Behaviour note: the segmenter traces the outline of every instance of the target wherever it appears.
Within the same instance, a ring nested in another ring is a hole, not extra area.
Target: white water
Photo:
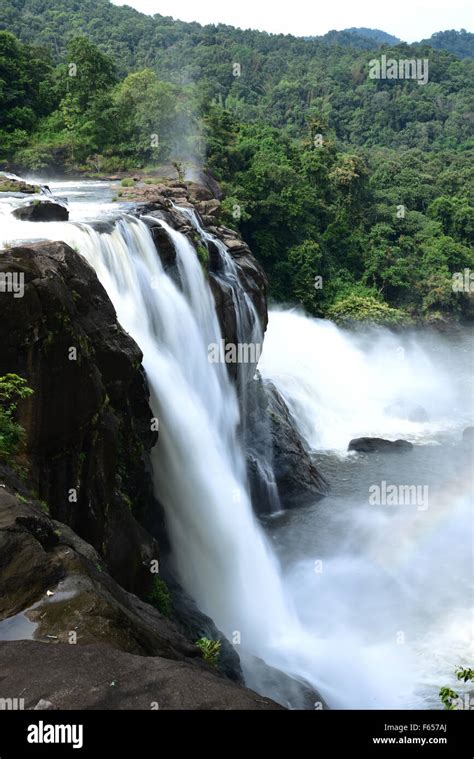
[[[448,366],[434,365],[420,341],[399,337],[388,331],[380,330],[364,337],[339,330],[332,322],[307,318],[296,311],[272,311],[260,365],[262,375],[272,380],[285,399],[311,449],[346,451],[350,439],[364,436],[401,437],[412,441],[427,440],[436,432],[453,429],[472,418],[472,405],[461,407],[453,386]],[[423,406],[428,414],[428,421],[423,423],[413,422],[390,415],[385,409],[399,400]]]
[[[346,676],[346,705],[373,707],[384,701],[407,708],[441,708],[437,690],[444,685],[460,690],[454,674],[459,665],[469,666],[473,656],[472,602],[473,596],[472,450],[460,443],[463,428],[474,421],[472,394],[473,345],[464,335],[445,339],[431,335],[394,335],[381,329],[365,335],[346,332],[325,321],[310,319],[294,311],[272,311],[261,363],[261,374],[275,384],[286,399],[305,438],[314,450],[335,452],[319,459],[330,467],[331,494],[313,508],[290,513],[274,531],[282,558],[288,564],[285,574],[286,587],[306,628],[328,643],[328,669],[318,668],[339,689],[345,678],[337,663],[339,651],[354,662]],[[430,497],[426,505],[369,506],[369,487],[384,480],[395,484],[427,486]],[[346,455],[349,439],[365,435],[409,438],[417,445],[409,455]],[[427,422],[411,422],[386,414],[385,407],[398,399],[423,405],[430,416]],[[359,676],[371,684],[356,691]],[[377,683],[382,693],[373,697]],[[454,351],[450,341],[459,341]]]

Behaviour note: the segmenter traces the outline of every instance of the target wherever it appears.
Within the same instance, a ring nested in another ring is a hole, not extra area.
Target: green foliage
[[[408,322],[407,315],[397,309],[394,309],[370,296],[363,296],[352,294],[338,301],[328,309],[327,316],[331,319],[339,323],[355,323],[360,322],[389,325],[400,325]]]
[[[172,603],[169,591],[165,581],[158,577],[154,577],[152,589],[148,597],[149,602],[158,609],[160,613],[167,617],[170,617],[172,612]]]
[[[450,688],[446,687],[441,687],[439,691],[439,696],[446,710],[456,710],[458,707],[458,702],[461,697],[457,692]],[[470,682],[474,682],[474,670],[470,668],[464,668],[460,667],[456,672],[456,676],[458,680],[465,683]]]
[[[204,637],[196,641],[196,645],[201,651],[203,659],[210,664],[214,666],[217,666],[222,645],[220,640],[216,641]]]
[[[33,392],[27,385],[24,379],[15,374],[6,374],[0,378],[0,458],[4,459],[8,459],[14,456],[19,450],[24,438],[24,430],[15,420],[15,415],[17,408],[18,402],[30,396]]]
[[[236,29],[220,24],[204,27],[157,15],[148,16],[104,0],[67,1],[3,0],[0,16],[0,90],[0,156],[37,171],[58,165],[100,173],[131,172],[146,165],[172,164],[181,180],[189,162],[204,162],[225,189],[222,222],[240,230],[269,275],[270,297],[291,304],[300,304],[312,315],[366,315],[399,324],[404,312],[422,319],[461,318],[472,314],[469,296],[451,291],[452,274],[474,266],[472,247],[474,236],[472,151],[473,35],[464,30],[440,32],[419,44],[407,45],[377,30],[353,29],[308,39]],[[429,57],[429,82],[422,87],[410,80],[373,80],[368,77],[368,62],[382,50],[389,58]],[[376,299],[374,303],[344,302],[350,296]],[[241,63],[242,76],[233,76],[233,62]],[[314,288],[315,276],[322,277],[323,289]]]
[[[131,178],[123,178],[121,181],[121,186],[124,187],[131,187],[135,184],[133,179]]]

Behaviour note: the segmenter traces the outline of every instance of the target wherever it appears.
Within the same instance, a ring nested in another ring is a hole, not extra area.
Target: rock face
[[[407,441],[401,440],[390,441],[380,438],[362,437],[350,441],[348,448],[349,451],[354,451],[366,453],[381,452],[401,452],[410,450],[413,448],[413,444]]]
[[[49,201],[37,201],[27,205],[15,209],[12,213],[16,218],[24,221],[37,222],[60,221],[67,221],[69,217],[69,213],[66,207],[58,202]]]
[[[72,528],[100,552],[112,574],[125,588],[139,591],[151,580],[146,564],[157,556],[157,545],[143,529],[134,515],[140,518],[154,506],[147,454],[156,441],[156,433],[151,431],[152,414],[147,401],[148,393],[141,367],[141,351],[119,325],[112,304],[92,269],[82,257],[63,243],[39,243],[7,250],[0,257],[0,273],[15,272],[24,276],[24,297],[15,298],[9,293],[0,294],[2,346],[0,357],[0,376],[9,372],[25,377],[34,394],[19,407],[19,420],[27,435],[25,464],[31,486],[48,506],[52,515]]]
[[[172,183],[122,189],[124,198],[145,201],[136,207],[135,215],[160,218],[188,237],[195,246],[203,248],[204,244],[187,218],[176,210],[175,206],[193,209],[197,212],[200,222],[207,231],[225,244],[235,263],[237,275],[242,285],[254,304],[264,332],[268,319],[266,296],[267,288],[266,275],[246,244],[235,230],[219,225],[220,203],[209,188],[197,183]],[[208,245],[206,269],[213,294],[224,340],[237,345],[238,340],[236,331],[235,310],[231,289],[222,277],[222,266],[217,248],[211,241]],[[175,261],[174,249],[165,231],[157,224],[146,218],[151,230],[164,266],[170,274]]]
[[[296,427],[284,399],[272,383],[266,382],[265,388],[268,401],[267,410],[270,420],[270,426],[274,460],[274,469],[281,501],[285,509],[303,505],[321,499],[328,492],[328,483],[315,466],[304,441]]]
[[[277,709],[281,707],[271,701],[233,683],[204,661],[198,648],[182,634],[175,624],[151,606],[119,586],[107,572],[99,554],[68,527],[45,514],[38,503],[24,496],[18,497],[3,482],[0,491],[0,552],[2,567],[2,595],[0,601],[0,665],[2,673],[2,698],[24,698],[26,709],[60,708],[150,709],[153,701],[162,709],[178,708],[185,709]]]
[[[274,474],[279,501],[279,508],[287,509],[305,505],[318,500],[328,492],[328,484],[315,465],[305,443],[298,430],[283,398],[274,385],[268,381],[263,382],[257,374],[252,402],[249,414],[247,434],[248,442],[248,468],[253,504],[258,514],[265,514],[276,508],[270,502],[261,473],[255,462],[266,462]]]
[[[202,667],[183,661],[174,661],[158,657],[148,658],[116,651],[105,645],[72,646],[67,644],[47,645],[32,641],[0,642],[0,666],[2,673],[2,698],[16,698],[8,695],[21,693],[27,709],[36,709],[41,699],[50,702],[50,708],[69,710],[95,709],[138,710],[284,710],[284,708],[267,698],[233,683]]]

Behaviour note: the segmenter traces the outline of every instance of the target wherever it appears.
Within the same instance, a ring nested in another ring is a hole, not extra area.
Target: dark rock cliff
[[[68,525],[99,551],[116,580],[129,590],[142,591],[150,581],[149,562],[158,558],[158,546],[140,525],[134,514],[140,518],[153,507],[152,483],[149,474],[148,454],[156,439],[156,433],[151,431],[152,414],[148,404],[148,391],[141,365],[142,356],[138,347],[119,325],[112,304],[94,272],[85,259],[63,243],[37,243],[11,249],[0,255],[0,272],[16,272],[24,275],[25,290],[22,299],[5,292],[0,295],[2,346],[0,357],[0,375],[13,372],[25,378],[35,393],[20,405],[19,421],[26,431],[25,466],[30,487],[47,506],[52,516]]]

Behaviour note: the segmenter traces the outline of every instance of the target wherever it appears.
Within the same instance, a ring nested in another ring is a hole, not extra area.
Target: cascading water
[[[255,498],[266,505],[266,509],[271,513],[278,513],[281,508],[280,499],[273,469],[272,450],[267,420],[262,415],[254,379],[256,368],[263,344],[263,330],[258,313],[252,300],[242,285],[236,264],[223,242],[203,227],[194,209],[175,205],[174,208],[185,217],[197,231],[208,250],[212,246],[218,251],[219,265],[213,269],[213,275],[230,289],[236,320],[236,332],[237,342],[241,345],[246,344],[255,349],[255,362],[238,362],[237,367],[237,388],[241,410],[241,432],[244,447],[254,472]],[[259,417],[260,434],[256,437],[254,427],[248,425],[252,417]]]

